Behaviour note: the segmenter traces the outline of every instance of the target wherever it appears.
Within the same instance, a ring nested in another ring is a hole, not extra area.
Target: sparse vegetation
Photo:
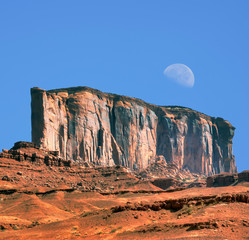
[[[115,233],[117,229],[113,229],[109,232],[111,233]]]
[[[191,205],[187,206],[189,205],[185,205],[182,210],[180,214],[178,214],[178,217],[182,215],[186,215],[185,214],[189,215],[193,214],[194,210],[194,207]]]
[[[11,228],[13,228],[13,230],[19,230],[18,226],[15,225]]]
[[[73,226],[75,227],[72,227],[71,231],[79,229],[78,228],[78,226]]]
[[[35,226],[40,224],[40,222],[38,221],[32,221],[32,225]]]
[[[88,212],[83,213],[82,212],[81,217],[86,217],[92,215],[98,214],[98,213],[90,211]]]
[[[117,229],[113,229],[109,232],[111,233],[114,233],[118,230],[122,229],[121,225],[120,227],[116,228]]]

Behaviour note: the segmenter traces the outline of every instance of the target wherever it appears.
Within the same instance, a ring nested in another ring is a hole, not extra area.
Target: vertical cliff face
[[[142,169],[147,167],[150,162],[154,161],[157,155],[163,155],[167,162],[175,162],[180,169],[185,168],[193,172],[210,175],[224,171],[231,172],[236,172],[234,157],[232,153],[232,141],[234,130],[230,123],[220,118],[213,118],[187,108],[179,107],[164,107],[147,104],[141,100],[112,94],[106,94],[94,89],[82,87],[46,91],[38,88],[31,89],[32,103],[32,139],[38,146],[52,150],[59,151],[61,156],[65,158],[90,162],[100,165],[110,165],[119,164],[134,169]]]

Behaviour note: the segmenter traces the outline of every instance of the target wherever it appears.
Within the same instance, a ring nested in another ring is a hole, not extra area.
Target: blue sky
[[[249,13],[249,0],[159,0],[155,1],[137,0],[116,1],[102,0],[85,1],[81,0],[67,1],[60,0],[26,1],[0,1],[0,104],[1,108],[0,129],[0,148],[11,148],[14,142],[21,140],[31,141],[31,133],[30,88],[35,86],[45,89],[49,89],[76,86],[88,86],[106,92],[110,92],[139,98],[151,103],[161,105],[179,105],[186,106],[215,117],[221,117],[231,122],[236,128],[234,140],[234,152],[239,172],[249,168],[248,140],[249,130]],[[193,88],[187,88],[168,81],[163,74],[164,69],[169,65],[175,63],[182,63],[190,67],[195,76],[195,84]]]

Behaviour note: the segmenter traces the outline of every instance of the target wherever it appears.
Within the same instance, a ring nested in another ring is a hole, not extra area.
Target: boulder
[[[160,188],[165,190],[166,189],[170,188],[171,187],[176,188],[174,187],[178,187],[182,184],[179,181],[174,178],[158,178],[153,180],[152,179],[151,183],[156,186]]]

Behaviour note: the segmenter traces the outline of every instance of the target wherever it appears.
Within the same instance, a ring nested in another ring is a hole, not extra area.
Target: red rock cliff
[[[163,155],[167,162],[175,162],[179,168],[187,168],[192,172],[201,173],[209,175],[219,173],[224,171],[233,173],[237,171],[232,150],[232,140],[235,128],[228,122],[220,118],[213,118],[188,108],[172,106],[158,106],[146,103],[142,100],[113,94],[103,93],[97,90],[85,87],[70,88],[46,91],[38,88],[31,88],[32,103],[32,141],[42,148],[59,151],[63,158],[92,162],[101,165],[110,165],[119,164],[134,169],[146,168],[158,155]]]

